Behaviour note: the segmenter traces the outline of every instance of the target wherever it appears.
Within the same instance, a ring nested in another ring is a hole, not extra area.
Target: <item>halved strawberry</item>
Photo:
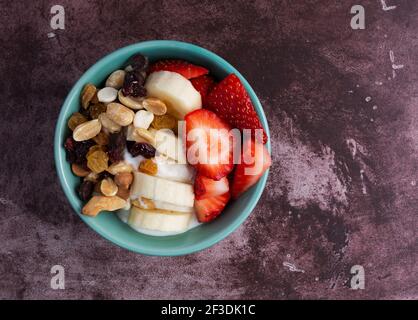
[[[195,179],[194,186],[195,199],[204,199],[209,197],[218,196],[224,194],[229,191],[229,182],[227,177],[224,177],[217,181],[206,177],[199,173],[198,173]]]
[[[256,113],[255,109],[247,92],[237,76],[235,74],[231,74],[225,78],[211,90],[207,97],[207,108],[215,113],[234,127],[241,130],[246,129],[261,129],[263,136],[263,143],[267,142],[267,136]]]
[[[223,210],[231,197],[228,191],[227,193],[213,197],[206,198],[201,200],[196,200],[194,205],[196,210],[197,217],[200,222],[207,222],[211,221],[217,217]]]
[[[185,116],[186,126],[186,135],[187,159],[190,164],[197,168],[202,175],[215,180],[220,180],[231,172],[234,166],[233,161],[233,136],[231,132],[231,127],[214,113],[205,109],[199,109],[189,113]]]
[[[244,141],[241,157],[241,163],[237,164],[232,181],[231,194],[234,199],[238,198],[243,193],[256,183],[267,169],[271,166],[271,158],[267,148],[263,144],[256,142],[252,139],[248,139],[247,141]]]
[[[203,67],[195,65],[186,61],[177,59],[169,59],[165,60],[160,60],[152,64],[149,71],[150,73],[158,71],[167,71],[176,72],[180,74],[186,78],[189,79],[195,78],[210,73],[207,69]]]
[[[206,98],[210,91],[212,90],[216,83],[212,76],[206,75],[204,75],[190,80],[192,83],[195,89],[200,93],[202,100],[202,106],[206,106],[207,103]]]

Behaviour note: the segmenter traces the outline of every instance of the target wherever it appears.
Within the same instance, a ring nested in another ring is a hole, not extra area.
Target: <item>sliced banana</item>
[[[173,211],[159,210],[158,209],[150,210],[143,209],[133,206],[131,209],[130,214],[128,220],[128,224],[134,228],[142,228],[150,230],[160,231],[165,232],[181,232],[187,230],[192,217],[192,213],[177,212]]]
[[[141,172],[134,172],[134,180],[131,189],[131,198],[143,197],[149,199],[156,201],[160,201],[175,205],[189,207],[193,207],[194,203],[194,195],[193,186],[188,184],[169,180],[145,174]]]
[[[177,73],[168,71],[157,71],[159,72],[154,72],[149,75],[146,82],[145,87],[149,96],[157,98],[165,102],[168,110],[167,112],[179,119],[183,119],[186,114],[194,110],[202,108],[202,103],[200,94],[193,86],[189,80]]]

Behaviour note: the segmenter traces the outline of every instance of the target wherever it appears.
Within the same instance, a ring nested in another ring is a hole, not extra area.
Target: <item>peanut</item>
[[[136,128],[139,128],[148,129],[151,123],[153,122],[154,118],[154,114],[148,111],[144,110],[139,110],[141,111],[136,112],[133,123]]]
[[[126,189],[129,189],[130,185],[131,185],[133,180],[133,176],[132,173],[128,172],[120,172],[115,175],[115,181],[116,185]]]
[[[101,130],[101,124],[98,119],[94,119],[96,120],[91,120],[83,123],[79,125],[74,129],[73,134],[73,139],[76,141],[83,141],[88,140],[95,137],[97,135],[98,135]]]
[[[144,98],[138,97],[139,98],[134,97],[126,96],[123,95],[122,90],[119,90],[118,94],[118,98],[121,103],[127,107],[135,110],[139,110],[144,108],[143,104],[142,103],[144,100]]]
[[[121,130],[121,126],[109,118],[106,113],[101,113],[98,117],[99,120],[103,127],[112,133],[118,132]]]
[[[121,126],[127,126],[133,122],[134,116],[135,115],[133,111],[121,104],[117,103],[110,103],[107,105],[107,109],[106,114],[110,119],[116,123]]]
[[[120,89],[123,86],[124,80],[126,73],[124,70],[116,70],[107,78],[105,86],[108,87],[112,87],[116,89]]]
[[[116,195],[118,191],[118,187],[114,181],[110,178],[105,178],[107,179],[103,179],[100,184],[100,190],[103,195],[108,196],[114,196]]]
[[[132,137],[134,141],[139,142],[144,142],[144,141],[154,146],[155,146],[156,143],[155,134],[145,129],[141,128],[135,128],[132,133]]]
[[[98,213],[105,210],[108,211],[114,211],[123,208],[126,204],[125,200],[117,196],[105,197],[107,196],[93,196],[85,206],[83,207],[82,212],[84,214],[92,217],[97,216]]]
[[[165,114],[167,112],[167,108],[166,104],[162,101],[156,98],[147,98],[142,102],[143,108],[144,108],[148,111],[152,112],[153,114],[158,115],[160,116]]]
[[[76,164],[72,164],[71,169],[72,167],[72,171],[74,174],[75,175],[79,177],[87,177],[90,173],[91,172],[87,170]]]
[[[132,172],[133,170],[132,166],[129,164],[123,161],[110,165],[107,171],[113,175],[117,175],[119,173]]]

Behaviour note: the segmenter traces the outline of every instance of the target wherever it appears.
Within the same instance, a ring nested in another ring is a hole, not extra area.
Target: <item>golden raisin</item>
[[[97,119],[101,113],[102,113],[106,112],[106,108],[107,108],[105,104],[101,103],[99,103],[92,105],[90,108],[90,117],[93,119]]]
[[[94,152],[99,150],[104,151],[102,146],[100,145],[92,145],[94,146],[90,147],[86,155],[86,157],[87,157]]]
[[[90,103],[94,97],[97,91],[97,89],[93,84],[89,83],[85,85],[81,94],[81,103],[83,108],[86,109],[89,107]]]
[[[79,125],[85,122],[87,122],[87,118],[80,113],[78,112],[76,112],[72,114],[68,121],[68,126],[72,131]]]
[[[89,169],[95,173],[100,173],[104,171],[108,168],[108,156],[104,151],[100,150],[95,150],[94,152],[90,153],[87,157],[87,165]]]
[[[99,145],[104,146],[108,144],[109,142],[109,137],[105,132],[101,131],[97,136],[93,138],[93,141],[97,143]]]
[[[159,115],[154,115],[154,119],[152,123],[151,122],[151,127],[157,130],[162,129],[171,129],[171,130],[175,129],[177,125],[177,121],[173,116],[166,114],[158,116]]]
[[[156,163],[150,159],[146,159],[140,163],[139,170],[140,171],[144,173],[152,175],[156,175],[158,171],[158,167]]]

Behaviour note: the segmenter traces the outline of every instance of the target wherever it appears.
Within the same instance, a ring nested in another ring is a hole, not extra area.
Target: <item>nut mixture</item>
[[[105,81],[103,88],[87,82],[80,95],[80,110],[72,114],[68,120],[68,124],[71,134],[65,141],[64,146],[73,174],[81,179],[77,192],[80,198],[85,204],[81,213],[90,216],[95,216],[102,211],[116,211],[127,206],[130,195],[130,187],[133,181],[133,171],[138,170],[153,175],[157,174],[158,166],[151,158],[155,157],[156,150],[153,144],[154,136],[149,130],[164,128],[175,129],[177,122],[175,118],[166,114],[167,110],[166,104],[162,101],[153,97],[149,97],[144,86],[147,75],[149,64],[147,57],[139,54],[132,57],[124,68],[111,73]],[[134,157],[141,155],[145,158],[137,169],[124,161],[125,148]]]

